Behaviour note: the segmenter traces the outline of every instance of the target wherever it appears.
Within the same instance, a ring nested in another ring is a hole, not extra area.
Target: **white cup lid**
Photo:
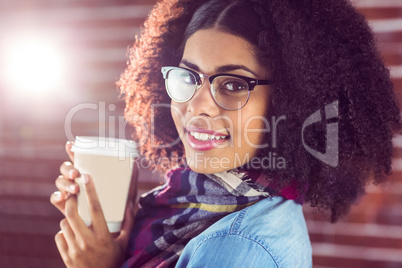
[[[136,142],[129,140],[107,137],[85,136],[77,136],[73,145],[71,151],[75,153],[81,153],[98,155],[111,156],[129,156],[138,157],[138,146]]]

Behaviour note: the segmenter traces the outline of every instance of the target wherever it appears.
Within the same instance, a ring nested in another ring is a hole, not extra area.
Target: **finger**
[[[77,244],[76,237],[67,219],[66,218],[62,220],[61,219],[60,226],[61,230],[63,233],[64,238],[67,244],[68,248],[76,248]]]
[[[126,206],[125,214],[124,219],[120,233],[117,239],[122,246],[126,246],[128,244],[129,236],[130,233],[133,225],[134,225],[134,220],[136,213],[138,210],[138,204],[136,201],[137,193],[138,175],[139,171],[137,165],[134,165],[133,168],[132,176]]]
[[[66,194],[59,191],[55,191],[50,197],[50,202],[59,210],[64,214],[65,203],[65,199],[67,199],[67,198]]]
[[[62,175],[61,175],[56,179],[55,183],[57,188],[63,193],[64,193],[64,197],[68,198],[67,192],[72,194],[76,194],[79,192],[79,188],[78,184]]]
[[[89,207],[89,210],[92,221],[92,225],[94,232],[100,235],[105,235],[109,236],[110,234],[108,230],[107,225],[100,202],[98,196],[96,192],[95,185],[91,177],[87,174],[83,174],[82,177]]]
[[[134,224],[134,220],[137,210],[138,212],[138,207],[137,203],[133,200],[128,203],[125,211],[125,215],[120,234],[117,239],[118,243],[124,248],[126,248],[128,244],[131,231]]]
[[[79,178],[79,173],[78,169],[75,168],[71,162],[65,161],[60,167],[60,173],[67,178],[71,180],[75,180],[78,176]]]
[[[74,143],[74,141],[67,141],[66,146],[65,144],[65,149],[72,163],[73,161],[74,163],[74,154],[71,150]]]
[[[137,188],[138,182],[138,177],[139,171],[138,166],[134,164],[131,179],[130,186],[128,196],[127,203],[130,202],[135,201],[137,196],[137,192],[138,186]]]
[[[87,240],[85,239],[90,236],[90,231],[80,216],[78,212],[77,197],[76,195],[72,195],[66,200],[65,205],[65,216],[76,238],[76,239],[81,240],[78,242],[82,242]]]
[[[60,231],[55,235],[55,239],[56,245],[61,256],[63,260],[66,265],[70,262],[70,258],[68,252],[68,246],[63,234],[63,231]]]

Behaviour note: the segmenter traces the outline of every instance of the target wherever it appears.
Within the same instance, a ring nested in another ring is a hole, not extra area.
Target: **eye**
[[[231,77],[218,77],[218,78],[214,80],[214,88],[222,94],[234,95],[237,94],[244,94],[244,93],[248,94],[248,90],[249,88],[247,82],[239,78]]]
[[[192,85],[196,84],[196,82],[195,78],[191,73],[183,71],[181,71],[180,74],[179,78],[183,83]]]
[[[229,82],[228,82],[223,85],[224,87],[224,89],[231,91],[238,91],[247,90],[247,85],[242,84],[244,83],[240,83],[237,81],[231,81]]]

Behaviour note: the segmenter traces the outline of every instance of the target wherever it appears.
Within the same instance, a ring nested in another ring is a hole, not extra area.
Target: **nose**
[[[220,108],[215,102],[212,95],[211,90],[211,85],[208,80],[204,78],[202,82],[201,86],[190,101],[188,101],[187,111],[191,113],[192,115],[197,116],[202,115],[206,116],[213,117],[219,114]]]

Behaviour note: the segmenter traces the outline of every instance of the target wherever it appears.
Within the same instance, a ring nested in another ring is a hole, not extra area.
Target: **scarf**
[[[212,174],[199,174],[186,167],[181,167],[170,171],[165,175],[166,183],[143,195],[140,199],[140,209],[137,214],[134,227],[130,235],[130,240],[128,248],[128,259],[122,267],[174,267],[181,253],[188,242],[223,217],[231,213],[252,205],[265,198],[272,196],[282,196],[288,199],[294,199],[301,203],[301,198],[295,184],[277,191],[275,186],[262,174],[255,172],[242,173],[235,170]]]

